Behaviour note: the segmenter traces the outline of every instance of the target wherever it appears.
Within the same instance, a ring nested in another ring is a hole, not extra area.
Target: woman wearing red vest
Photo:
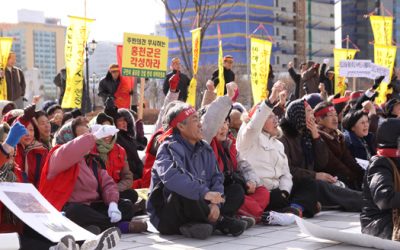
[[[98,154],[102,160],[108,173],[114,180],[117,183],[120,194],[120,199],[126,199],[130,200],[134,205],[138,198],[137,192],[131,188],[133,181],[133,175],[129,168],[126,155],[126,150],[116,143],[117,135],[113,135],[96,141],[96,146],[93,150],[93,153]],[[96,123],[100,125],[114,125],[113,118],[101,112],[96,119]]]

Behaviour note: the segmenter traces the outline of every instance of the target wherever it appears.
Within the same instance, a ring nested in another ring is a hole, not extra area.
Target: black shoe
[[[223,217],[219,222],[217,222],[216,228],[224,234],[230,234],[235,237],[236,237],[242,234],[245,230],[247,226],[247,222],[232,218],[227,217]]]
[[[202,239],[203,240],[207,238],[212,235],[213,230],[213,226],[209,224],[203,223],[192,223],[190,224],[186,224],[180,227],[179,229],[182,235],[183,235],[188,238]]]

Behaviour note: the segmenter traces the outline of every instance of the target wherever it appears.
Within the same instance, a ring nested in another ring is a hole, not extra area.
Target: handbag
[[[400,208],[393,208],[392,211],[393,228],[392,239],[394,241],[400,241]],[[391,159],[387,157],[386,157],[390,163],[393,169],[394,185],[394,191],[396,192],[400,192],[400,174],[394,161]]]

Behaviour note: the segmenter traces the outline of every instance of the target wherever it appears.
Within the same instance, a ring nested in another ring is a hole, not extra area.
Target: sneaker
[[[79,246],[76,243],[74,237],[70,235],[67,235],[62,238],[61,239],[59,243],[55,246],[50,247],[49,250],[79,250]]]
[[[236,237],[242,234],[246,228],[247,226],[247,222],[237,219],[227,217],[223,217],[219,222],[217,222],[216,228],[224,234],[230,234],[235,237]]]
[[[252,227],[256,224],[256,220],[252,217],[246,216],[239,216],[238,218],[241,220],[246,222],[247,223],[246,230],[247,230]]]
[[[93,239],[90,240],[86,240],[82,245],[80,249],[83,250],[106,250],[114,248],[119,242],[121,237],[121,233],[119,229],[114,227],[106,230],[104,232]]]
[[[129,223],[129,233],[139,233],[146,232],[148,227],[146,219],[142,218],[133,218]]]
[[[212,235],[213,231],[213,227],[211,224],[201,223],[192,223],[190,224],[186,224],[180,227],[179,230],[183,236],[187,237],[188,238],[192,238],[204,240],[205,239]]]
[[[90,225],[90,226],[85,227],[86,230],[96,235],[97,235],[101,234],[101,230],[100,227],[94,225]]]
[[[287,207],[286,207],[282,209],[278,210],[281,213],[288,213],[293,214],[301,218],[303,217],[302,210],[296,207],[289,206]]]
[[[294,223],[295,221],[295,217],[293,214],[285,213],[280,213],[272,211],[268,211],[263,213],[261,220],[265,225],[277,225],[286,226]]]

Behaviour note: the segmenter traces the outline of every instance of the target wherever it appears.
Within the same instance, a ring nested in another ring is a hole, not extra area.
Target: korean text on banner
[[[335,84],[334,91],[335,89],[335,94],[340,93],[342,96],[346,90],[345,77],[343,77],[339,76],[340,66],[340,61],[345,60],[350,60],[354,59],[355,55],[356,54],[358,50],[352,49],[344,49],[334,48],[334,62]]]
[[[64,96],[62,102],[62,108],[81,108],[83,92],[84,72],[84,54],[85,45],[87,41],[89,30],[88,24],[89,24],[95,20],[91,19],[76,17],[69,17],[70,24],[67,29],[66,35],[65,50],[66,81],[66,88]]]
[[[224,68],[223,64],[224,62],[223,55],[222,40],[219,40],[219,47],[218,66],[218,76],[219,82],[217,86],[217,96],[223,96],[224,94],[225,87]]]
[[[251,82],[253,98],[254,104],[256,104],[263,100],[267,98],[268,94],[267,86],[269,71],[270,59],[272,47],[272,42],[255,38],[251,38]]]
[[[7,65],[9,54],[11,50],[13,38],[9,37],[0,37],[0,70],[4,72],[2,73],[5,74],[5,70]],[[6,77],[1,77],[0,80],[0,100],[7,100],[7,90]]]
[[[168,39],[167,37],[136,34],[128,33],[124,33],[122,68],[122,76],[134,76],[144,78],[164,78],[167,70],[168,50]]]
[[[374,44],[377,45],[392,45],[393,23],[393,17],[389,16],[378,16],[372,15],[374,16],[370,16],[371,27],[372,27],[374,38]]]
[[[197,81],[197,77],[198,67],[200,55],[200,44],[201,32],[201,28],[198,28],[191,31],[192,35],[192,61],[193,77],[190,82],[188,93],[187,103],[194,107],[195,107],[196,103],[196,97]]]
[[[375,43],[374,48],[374,58],[375,64],[388,68],[390,70],[389,75],[390,79],[393,73],[393,69],[396,56],[397,47],[393,46],[377,45]],[[386,95],[391,93],[392,89],[388,91],[388,82],[382,82],[377,90],[379,94],[379,95],[375,100],[378,105],[382,104],[386,102]]]

